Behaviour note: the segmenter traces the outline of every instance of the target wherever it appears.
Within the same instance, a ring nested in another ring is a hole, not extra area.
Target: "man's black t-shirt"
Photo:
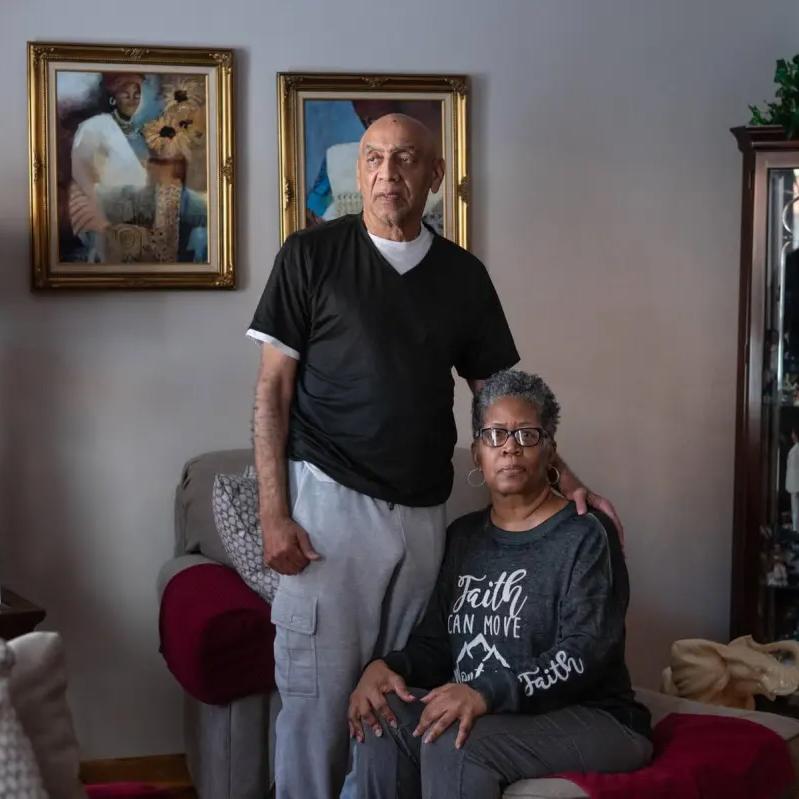
[[[311,462],[343,485],[375,498],[412,506],[430,506],[446,501],[452,486],[451,459],[457,436],[454,420],[452,366],[465,379],[482,379],[517,362],[518,354],[494,288],[481,261],[437,234],[425,258],[402,276],[383,257],[370,238],[360,216],[352,215],[290,235],[279,253],[250,327],[298,351],[300,359],[289,427],[288,458]]]

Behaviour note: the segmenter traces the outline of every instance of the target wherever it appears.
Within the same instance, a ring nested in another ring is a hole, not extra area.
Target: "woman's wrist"
[[[476,712],[480,715],[484,715],[488,713],[489,709],[489,701],[485,693],[480,690],[469,685],[468,686],[475,696]]]

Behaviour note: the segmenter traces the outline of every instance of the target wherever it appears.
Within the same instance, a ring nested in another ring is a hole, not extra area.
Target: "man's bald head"
[[[401,240],[415,237],[419,232],[425,204],[430,191],[438,191],[444,175],[444,161],[438,154],[440,148],[435,137],[428,127],[418,120],[405,114],[391,113],[379,118],[367,128],[361,139],[357,167],[357,180],[363,199],[364,219],[370,232],[383,237]]]
[[[419,149],[430,157],[438,157],[440,153],[440,142],[427,125],[412,116],[401,113],[389,113],[375,120],[366,130],[361,139],[360,145],[362,149],[365,143],[375,138],[384,139],[387,135],[393,138],[397,138]]]

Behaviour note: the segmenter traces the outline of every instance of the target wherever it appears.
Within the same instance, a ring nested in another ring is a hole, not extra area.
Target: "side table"
[[[7,588],[3,586],[0,592],[0,638],[8,640],[33,630],[45,617],[46,611]]]

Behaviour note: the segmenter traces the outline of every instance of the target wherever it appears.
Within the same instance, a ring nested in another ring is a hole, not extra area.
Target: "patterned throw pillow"
[[[22,727],[11,700],[9,677],[14,663],[14,653],[6,642],[0,638],[0,795],[5,799],[47,799],[41,776],[34,754],[32,746]]]
[[[14,638],[8,644],[14,655],[15,664],[10,677],[10,689],[12,702],[23,729],[31,743],[41,774],[44,787],[50,799],[86,799],[86,793],[79,779],[80,749],[67,699],[67,674],[64,642],[57,632],[34,631]]]
[[[279,581],[279,574],[265,565],[263,561],[263,545],[259,520],[257,483],[254,476],[245,475],[216,475],[213,488],[212,505],[217,531],[232,564],[245,583],[271,605]]]

